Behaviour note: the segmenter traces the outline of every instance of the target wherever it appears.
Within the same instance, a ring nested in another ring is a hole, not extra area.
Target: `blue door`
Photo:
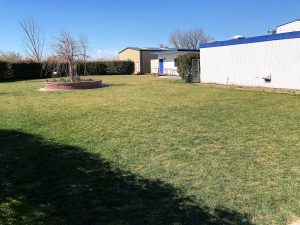
[[[159,59],[159,74],[162,75],[164,74],[164,60],[163,59]]]

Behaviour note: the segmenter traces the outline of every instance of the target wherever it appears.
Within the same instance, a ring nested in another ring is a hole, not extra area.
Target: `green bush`
[[[134,70],[134,62],[130,61],[98,61],[93,62],[87,62],[85,65],[82,61],[77,64],[77,70],[78,74],[83,75],[84,73],[84,69],[86,66],[87,73],[90,75],[122,75],[133,74]]]
[[[18,79],[37,79],[45,77],[42,73],[43,65],[43,63],[31,62],[20,62],[16,63],[11,63],[11,67],[13,76],[13,78]]]
[[[10,63],[2,61],[0,61],[0,79],[5,79],[10,78],[11,74],[11,68]]]
[[[187,81],[187,82],[191,82],[192,68],[192,60],[195,59],[199,59],[200,57],[200,53],[188,53],[186,54],[185,54],[177,56],[177,66],[178,72],[181,78]]]
[[[100,62],[101,61],[97,62],[87,62],[85,65],[83,62],[79,62],[77,65],[77,71],[79,75],[84,75],[84,69],[86,65],[86,68],[88,75],[106,75],[107,73],[106,74],[107,68],[107,64],[106,66],[105,62]]]
[[[57,62],[49,60],[50,61],[44,61],[42,64],[43,67],[41,73],[41,77],[44,78],[52,77],[55,78],[59,77],[63,77],[67,76],[68,64],[64,62],[57,63]],[[54,77],[54,72],[57,72],[57,75],[56,73]]]
[[[106,62],[107,68],[107,69],[106,73],[110,75],[122,75],[133,74],[134,72],[135,67],[134,62],[130,61],[113,61],[109,62]]]
[[[86,65],[86,69],[89,75],[120,75],[133,74],[134,70],[134,62],[130,61],[101,61],[97,62],[87,62]],[[78,72],[80,75],[84,74],[84,62],[83,64],[82,62],[78,64]]]
[[[28,61],[26,62],[23,61],[14,63],[4,62],[0,61],[0,79],[9,78],[21,80],[32,79],[38,79],[42,78],[51,77],[52,73],[52,69],[54,68],[50,62],[46,62],[40,63]],[[84,75],[84,69],[86,68],[88,75],[122,75],[133,74],[134,70],[134,62],[130,61],[102,61],[96,62],[87,62],[86,64],[82,62],[78,62],[77,67],[77,71],[79,75]],[[65,71],[62,71],[62,76],[65,76]],[[60,66],[67,67],[64,63]]]

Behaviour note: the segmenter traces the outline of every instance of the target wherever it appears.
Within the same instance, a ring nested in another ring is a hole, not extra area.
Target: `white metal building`
[[[200,61],[201,71],[200,80],[204,83],[212,83],[234,85],[255,86],[259,86],[275,88],[300,89],[300,32],[289,32],[270,35],[233,40],[209,43],[200,45]]]
[[[159,63],[158,59],[152,59],[150,63],[151,65],[151,74],[158,74],[159,72]]]
[[[277,28],[276,33],[284,33],[291,32],[300,31],[300,20],[296,20],[294,21],[280,25]]]
[[[172,50],[164,51],[156,53],[158,56],[158,68],[152,68],[151,71],[155,71],[156,70],[159,75],[166,75],[177,76],[179,75],[177,69],[176,61],[176,57],[180,55],[189,53],[194,52],[199,52],[199,50],[185,49],[176,49]],[[157,65],[154,61],[152,63],[153,65]]]

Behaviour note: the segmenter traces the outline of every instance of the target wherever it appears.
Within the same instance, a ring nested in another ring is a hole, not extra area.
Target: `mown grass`
[[[300,147],[300,95],[268,93],[253,91],[207,87],[175,81],[156,79],[149,76],[104,76],[102,81],[109,86],[104,89],[67,92],[43,93],[38,91],[44,81],[38,80],[0,83],[0,126],[1,130],[0,143],[1,182],[0,191],[0,224],[189,224],[285,224],[300,216],[300,171],[299,167]]]

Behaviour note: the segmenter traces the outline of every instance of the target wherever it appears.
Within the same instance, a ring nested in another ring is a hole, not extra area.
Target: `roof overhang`
[[[138,51],[141,49],[133,47],[132,47],[128,47],[118,52],[119,54],[129,49]]]
[[[187,49],[175,49],[173,50],[163,51],[151,53],[156,55],[169,54],[178,53],[187,52],[185,53],[194,52],[198,52],[201,50]]]
[[[128,47],[124,49],[117,53],[119,53],[119,54],[129,49],[137,51],[165,51],[172,50],[174,49],[168,48],[153,48],[147,47],[149,48],[145,47],[143,48],[135,47]]]
[[[284,33],[269,35],[260,36],[247,38],[235,40],[219,41],[203,44],[200,45],[200,49],[216,47],[228,46],[235,45],[248,44],[252,43],[265,42],[272,41],[289,39],[300,38],[300,32],[298,31],[296,32],[292,32]]]

